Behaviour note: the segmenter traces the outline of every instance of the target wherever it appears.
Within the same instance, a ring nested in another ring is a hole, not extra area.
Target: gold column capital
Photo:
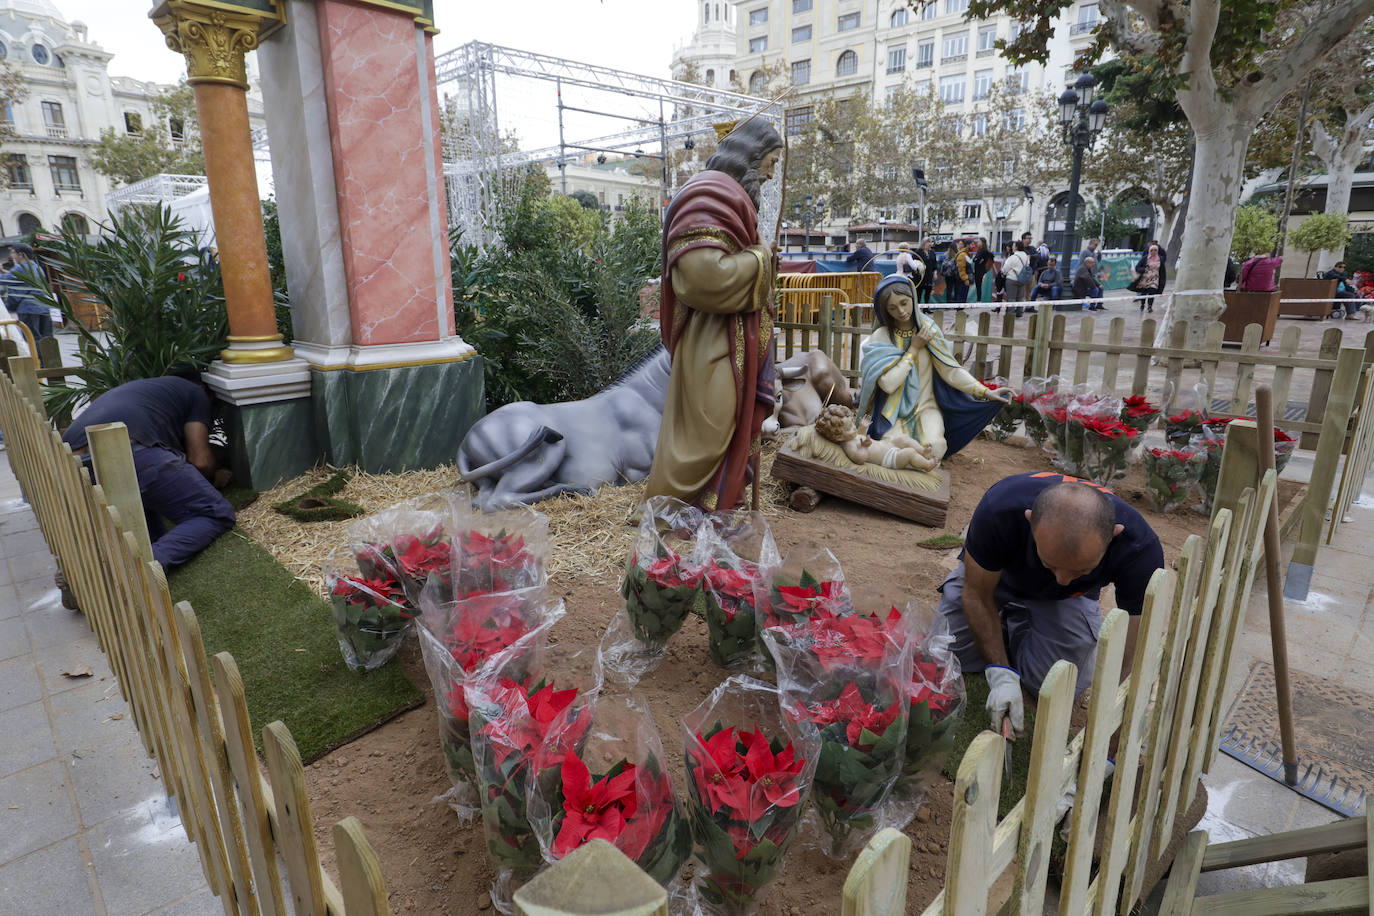
[[[258,48],[263,17],[252,12],[227,9],[214,3],[194,0],[166,0],[151,13],[154,22],[164,34],[167,47],[185,56],[189,83],[221,83],[249,89],[244,54]]]

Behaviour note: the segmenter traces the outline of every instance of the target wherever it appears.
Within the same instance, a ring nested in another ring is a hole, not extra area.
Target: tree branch
[[[1265,59],[1257,81],[1237,86],[1238,100],[1254,113],[1273,107],[1310,70],[1328,53],[1351,33],[1351,23],[1361,23],[1374,13],[1374,0],[1340,0],[1307,25],[1288,49]]]
[[[1157,53],[1161,45],[1158,27],[1160,16],[1167,0],[1134,0],[1129,3],[1125,0],[1100,0],[1099,7],[1104,17],[1105,29],[1113,46],[1125,54],[1136,56],[1144,56]],[[1130,16],[1133,11],[1142,17],[1148,26],[1146,30],[1132,28]]]
[[[1374,102],[1359,111],[1352,113],[1347,107],[1346,112],[1346,122],[1342,147],[1348,150],[1352,145],[1361,147],[1374,136]]]
[[[1210,101],[1216,97],[1217,84],[1210,57],[1212,45],[1215,39],[1220,14],[1221,0],[1194,0],[1188,11],[1188,33],[1180,63],[1180,72],[1189,79],[1188,89]]]

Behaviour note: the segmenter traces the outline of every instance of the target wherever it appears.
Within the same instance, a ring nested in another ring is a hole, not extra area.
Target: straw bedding
[[[550,518],[550,547],[547,569],[551,577],[578,575],[597,577],[619,574],[631,547],[635,530],[627,522],[643,499],[643,482],[617,487],[608,486],[589,496],[563,496],[537,504],[535,508]],[[335,548],[347,548],[347,521],[300,523],[272,510],[272,505],[290,498],[328,478],[335,469],[320,466],[265,493],[238,514],[238,527],[265,547],[286,568],[321,594],[325,593],[321,566]],[[335,497],[357,504],[370,514],[407,499],[465,486],[455,466],[449,465],[433,470],[374,475],[352,469],[353,477]],[[765,442],[762,464],[761,507],[767,516],[788,513],[786,485],[773,479],[769,473],[777,445]]]

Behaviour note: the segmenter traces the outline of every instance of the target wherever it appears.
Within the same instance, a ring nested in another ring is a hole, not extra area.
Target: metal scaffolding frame
[[[768,106],[767,99],[475,41],[436,57],[437,84],[457,84],[456,101],[464,118],[443,144],[451,225],[463,232],[464,241],[485,245],[495,240],[501,186],[519,169],[531,164],[553,162],[565,169],[570,150],[629,152],[657,145],[657,157],[663,165],[663,190],[666,197],[673,190],[668,173],[669,144],[713,131],[714,124],[754,114]],[[496,79],[500,75],[552,82],[557,90],[560,144],[533,150],[502,152],[500,136],[500,117]],[[627,96],[658,105],[660,116],[655,119],[617,113],[612,99],[601,109],[575,108],[562,102],[562,87],[576,87],[613,96]],[[574,140],[563,137],[562,111],[572,110],[638,122],[635,126],[616,133]],[[770,201],[760,214],[760,223],[774,219],[781,201]],[[782,134],[783,113],[779,110],[764,114]]]

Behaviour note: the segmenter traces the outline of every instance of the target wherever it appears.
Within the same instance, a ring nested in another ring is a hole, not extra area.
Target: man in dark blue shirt
[[[145,510],[154,558],[166,568],[185,562],[231,528],[237,520],[233,509],[212,483],[216,466],[209,444],[211,413],[208,391],[194,368],[185,368],[164,377],[131,381],[104,393],[81,412],[62,437],[77,455],[87,453],[87,427],[121,421],[128,427],[142,502]],[[165,531],[161,519],[170,521],[173,527]]]
[[[874,254],[864,241],[860,240],[855,243],[855,249],[846,259],[846,268],[852,272],[862,272],[870,269],[870,264],[875,258]]]
[[[36,341],[54,335],[50,308],[34,298],[40,285],[34,277],[40,270],[32,248],[25,244],[15,244],[11,250],[14,266],[0,275],[0,291],[4,296],[8,308],[18,319],[30,328]]]
[[[940,612],[948,619],[955,639],[954,648],[965,671],[984,671],[990,686],[988,708],[993,731],[998,731],[1004,714],[1018,731],[1023,727],[1022,683],[1037,691],[1054,663],[1063,658],[1078,666],[1078,693],[1089,687],[1102,614],[1098,602],[1101,586],[1114,584],[1117,605],[1130,614],[1125,665],[1129,667],[1146,589],[1153,574],[1165,564],[1159,538],[1135,509],[1107,490],[1087,481],[1054,473],[1030,473],[1005,478],[987,491],[970,520],[961,562],[941,587]]]

